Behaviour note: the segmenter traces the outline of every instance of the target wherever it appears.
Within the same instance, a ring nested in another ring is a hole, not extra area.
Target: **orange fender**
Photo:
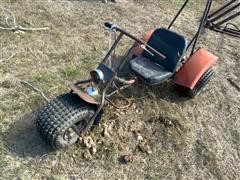
[[[177,84],[193,89],[196,84],[201,77],[208,68],[210,68],[211,65],[217,61],[218,57],[214,55],[205,49],[201,48],[200,48],[192,54],[189,58],[182,66],[179,71],[175,74],[174,81]]]
[[[144,41],[146,44],[155,30],[154,28],[154,30],[150,30],[145,33],[141,39],[143,41]],[[139,45],[135,47],[132,49],[132,54],[138,56],[140,56],[143,52],[143,50]]]

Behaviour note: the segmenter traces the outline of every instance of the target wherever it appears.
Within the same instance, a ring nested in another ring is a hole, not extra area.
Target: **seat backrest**
[[[162,66],[167,70],[171,72],[175,72],[178,63],[181,59],[185,52],[187,47],[187,40],[182,36],[174,32],[164,28],[160,28],[155,30],[150,38],[147,43],[148,45],[152,47],[166,56],[166,59],[162,59],[157,55],[152,56],[151,54],[145,50],[144,49],[143,55],[153,61]]]

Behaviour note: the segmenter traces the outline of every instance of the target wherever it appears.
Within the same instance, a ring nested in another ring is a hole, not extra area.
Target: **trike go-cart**
[[[38,131],[45,142],[55,148],[64,148],[73,144],[90,129],[93,124],[99,123],[103,110],[104,105],[107,103],[118,108],[111,100],[112,96],[134,84],[138,80],[145,82],[144,84],[152,86],[157,85],[167,80],[171,80],[183,89],[187,96],[192,97],[196,96],[209,81],[213,74],[212,65],[218,58],[214,55],[203,48],[195,48],[198,39],[209,11],[210,1],[206,5],[204,13],[197,32],[189,43],[185,37],[169,29],[172,25],[188,1],[184,5],[180,10],[171,23],[168,28],[159,28],[149,31],[140,39],[137,38],[113,23],[104,23],[105,27],[118,35],[115,40],[112,46],[102,61],[95,70],[91,71],[89,79],[76,82],[70,85],[71,91],[57,97],[44,106],[38,113],[36,122]],[[112,55],[119,44],[123,37],[128,37],[134,41],[133,45],[119,58],[117,67],[111,67]],[[133,74],[132,78],[128,79],[125,77],[119,77],[119,72],[124,65],[129,65],[129,73]],[[192,44],[193,47],[187,58],[187,51]]]

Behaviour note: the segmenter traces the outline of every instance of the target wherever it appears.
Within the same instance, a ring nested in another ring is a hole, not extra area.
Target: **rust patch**
[[[70,87],[74,93],[75,93],[82,99],[87,102],[91,104],[99,104],[99,102],[98,102],[92,97],[87,94],[80,89],[77,85],[71,84]]]

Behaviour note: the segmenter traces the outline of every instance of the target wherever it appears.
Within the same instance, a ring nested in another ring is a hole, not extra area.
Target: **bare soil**
[[[81,143],[60,151],[54,151],[40,139],[35,127],[35,113],[45,102],[37,93],[19,83],[19,80],[26,80],[44,91],[48,97],[52,98],[69,90],[68,85],[74,80],[82,79],[88,76],[88,71],[93,69],[98,64],[108,48],[109,35],[103,27],[104,21],[112,21],[138,36],[149,29],[168,25],[182,2],[181,0],[150,0],[146,1],[134,0],[125,1],[118,3],[103,3],[99,0],[51,0],[33,1],[1,0],[0,4],[14,12],[18,24],[27,27],[51,27],[48,31],[18,33],[0,31],[0,59],[6,60],[0,63],[0,179],[240,179],[240,92],[228,82],[228,78],[239,84],[240,70],[240,46],[239,39],[233,38],[206,30],[199,42],[199,46],[204,47],[220,57],[218,61],[214,66],[215,76],[201,94],[195,98],[190,100],[182,97],[176,90],[173,83],[168,82],[156,87],[146,87],[143,83],[139,83],[128,92],[134,97],[134,104],[126,110],[121,111],[110,107],[106,107],[103,119],[99,127],[93,129],[88,135],[93,139],[97,146],[97,153],[87,159],[82,156],[86,150]],[[192,1],[185,12],[175,24],[174,29],[190,39],[194,33],[199,22],[203,7],[203,1]],[[103,136],[103,129],[110,126],[111,131],[108,136]],[[0,13],[0,26],[5,25],[5,16]],[[139,145],[136,139],[140,135],[144,141]],[[213,4],[214,9],[220,5],[218,1]],[[239,17],[235,23],[240,24]],[[130,162],[125,163],[127,157]]]

